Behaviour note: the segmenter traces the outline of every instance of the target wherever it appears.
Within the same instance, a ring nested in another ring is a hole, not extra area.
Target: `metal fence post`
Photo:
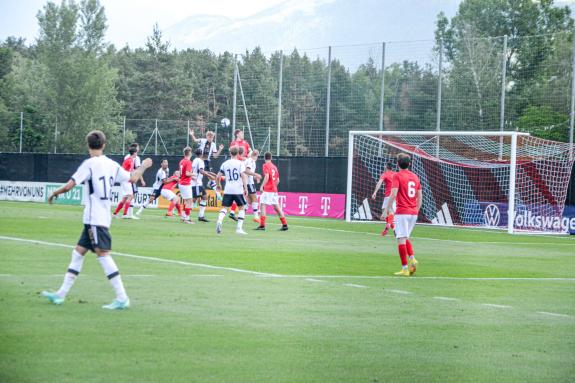
[[[330,130],[329,132],[330,126],[330,112],[331,78],[331,60],[332,48],[333,47],[329,46],[328,53],[328,72],[327,85],[326,108],[326,123],[325,146],[325,157],[329,157],[329,140]]]
[[[186,146],[189,147],[189,143],[190,133],[189,135],[190,127],[190,122],[188,118],[187,123],[186,140]]]
[[[570,116],[569,133],[570,155],[570,160],[574,159],[573,158],[573,143],[574,137],[575,115],[575,32],[574,30],[573,39],[572,66],[571,89],[571,95]]]
[[[442,72],[443,50],[443,40],[440,40],[439,51],[438,74],[437,102],[436,111],[436,131],[439,133],[441,130],[441,119],[442,97]],[[438,134],[437,138],[436,151],[436,157],[439,158],[440,153],[440,138]]]
[[[126,125],[126,116],[124,116],[123,119],[123,127],[122,144],[122,155],[125,155],[125,143]]]
[[[57,152],[57,145],[58,127],[58,117],[56,116],[55,130],[54,143],[54,154],[58,153]]]
[[[280,61],[279,76],[278,99],[278,105],[277,128],[277,133],[276,156],[280,156],[281,132],[281,126],[282,104],[282,99],[283,77],[283,51],[280,51]],[[271,134],[270,136],[270,150],[271,148]]]
[[[237,55],[238,54],[234,55],[234,60],[233,91],[233,108],[232,115],[233,113],[232,120],[232,130],[235,131],[236,127],[236,119],[237,97],[237,73],[238,69],[237,62]]]
[[[155,147],[154,154],[157,155],[158,137],[158,119],[155,119]]]
[[[381,88],[380,105],[379,128],[380,131],[383,131],[384,119],[384,101],[385,79],[385,56],[386,44],[384,41],[382,44],[382,71]]]
[[[502,77],[501,88],[500,111],[500,132],[504,132],[505,114],[505,104],[506,82],[506,75],[507,53],[507,40],[509,36],[505,35],[503,40],[502,63]],[[499,160],[503,159],[503,137],[500,137]]]
[[[19,153],[22,153],[23,137],[23,112],[20,112],[20,132],[19,149]]]

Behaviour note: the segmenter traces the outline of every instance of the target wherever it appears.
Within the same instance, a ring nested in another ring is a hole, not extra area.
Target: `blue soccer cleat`
[[[129,308],[130,304],[129,298],[125,300],[127,301],[120,301],[116,299],[113,302],[107,305],[102,306],[102,308],[112,310],[123,310]]]
[[[60,296],[55,293],[47,291],[42,291],[41,295],[46,298],[52,303],[58,305],[60,305],[64,303],[65,300],[66,299]]]

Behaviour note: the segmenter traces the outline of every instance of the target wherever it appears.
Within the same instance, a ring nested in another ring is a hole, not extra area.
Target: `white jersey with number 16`
[[[130,180],[130,173],[125,170],[118,164],[104,155],[86,159],[71,177],[77,185],[84,184],[83,197],[84,207],[83,223],[91,225],[109,228],[111,221],[111,214],[110,210],[111,206],[112,186],[116,183],[126,182]]]
[[[225,177],[225,183],[224,194],[233,195],[238,195],[244,193],[244,188],[242,180],[241,175],[245,170],[245,166],[243,162],[239,160],[235,159],[231,159],[224,162],[221,167],[220,171]]]

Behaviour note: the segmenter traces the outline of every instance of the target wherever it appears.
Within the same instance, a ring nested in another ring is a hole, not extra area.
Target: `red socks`
[[[117,206],[114,212],[114,214],[117,214],[122,208],[124,204],[124,203],[122,200]]]
[[[231,210],[235,215],[237,209],[237,205],[235,201],[232,203]]]
[[[179,215],[181,215],[181,205],[180,203],[176,203],[175,206],[177,210]]]
[[[260,225],[261,227],[265,227],[266,218],[268,217],[265,216],[260,216]]]
[[[124,213],[122,214],[127,215],[128,209],[130,208],[131,202],[126,202],[124,205]]]
[[[185,215],[187,216],[191,215],[190,214],[191,209],[189,208],[184,208]]]
[[[399,244],[398,247],[400,257],[402,265],[403,266],[407,266],[408,262],[408,254],[407,249],[405,244]]]
[[[387,226],[392,228],[393,230],[394,226],[394,216],[393,214],[389,214],[386,218]]]
[[[406,249],[407,253],[409,256],[413,256],[414,254],[414,252],[410,241],[407,238],[406,243]]]
[[[286,225],[287,227],[287,222],[285,217],[280,217],[280,222],[281,220],[282,225]]]
[[[175,206],[174,202],[172,201],[171,200],[168,208],[167,210],[170,214],[172,212]]]

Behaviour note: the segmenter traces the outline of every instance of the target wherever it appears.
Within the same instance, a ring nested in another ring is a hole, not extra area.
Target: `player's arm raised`
[[[194,142],[196,143],[200,142],[200,139],[196,138],[193,130],[191,129],[189,129],[188,132]]]
[[[130,177],[130,181],[135,183],[136,182],[141,178],[143,179],[143,175],[147,169],[151,167],[153,163],[151,158],[146,158],[142,163],[140,167],[138,167],[135,171],[131,173]]]
[[[383,182],[383,181],[381,178],[376,185],[375,189],[371,197],[373,201],[374,199],[375,201],[377,193],[381,187]]]

